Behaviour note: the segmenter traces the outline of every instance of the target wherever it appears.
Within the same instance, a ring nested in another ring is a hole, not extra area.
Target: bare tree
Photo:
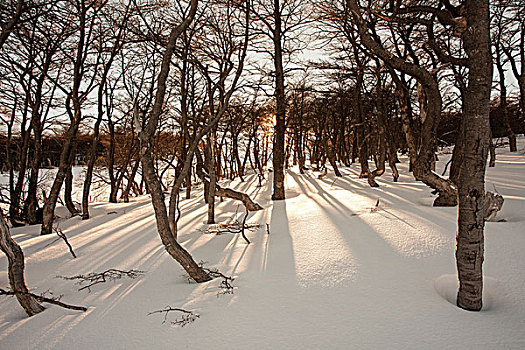
[[[40,234],[48,234],[52,233],[54,218],[54,213],[60,190],[72,165],[77,134],[83,117],[82,106],[87,99],[95,80],[95,69],[98,65],[98,61],[94,62],[88,62],[92,58],[91,49],[94,38],[93,32],[97,19],[97,14],[101,8],[97,1],[82,0],[67,5],[71,12],[62,20],[66,21],[61,25],[69,25],[70,18],[74,16],[78,17],[77,29],[78,33],[70,44],[73,45],[73,55],[69,55],[65,46],[62,51],[71,64],[71,73],[70,88],[61,87],[62,92],[66,95],[65,107],[70,123],[65,134],[64,142],[60,158],[60,162],[57,173],[49,194],[43,208],[43,221]],[[70,192],[66,192],[66,196],[70,196]]]
[[[107,51],[106,57],[102,57],[103,63],[102,73],[98,83],[97,102],[97,109],[98,115],[94,126],[90,157],[87,166],[83,189],[82,202],[82,219],[89,219],[89,194],[98,147],[100,126],[102,122],[104,113],[104,100],[109,97],[104,93],[109,90],[106,85],[113,64],[122,47],[124,39],[126,25],[131,15],[131,2],[124,8],[116,8],[110,7],[108,11],[103,12],[104,19],[101,21],[99,31],[98,46],[101,56]]]
[[[346,2],[350,13],[357,28],[362,45],[376,55],[390,67],[394,80],[400,86],[399,90],[405,97],[409,94],[404,91],[402,80],[396,77],[396,69],[415,78],[420,85],[419,94],[419,103],[421,126],[420,141],[417,145],[416,137],[410,127],[406,128],[412,168],[415,177],[419,180],[438,191],[439,195],[433,205],[442,206],[452,206],[457,205],[457,188],[450,180],[443,178],[432,171],[432,164],[437,141],[436,132],[440,120],[442,105],[442,100],[435,67],[424,68],[411,47],[412,43],[409,38],[405,38],[404,44],[409,56],[405,57],[401,56],[400,52],[390,51],[384,46],[375,26],[375,22],[365,20],[357,1],[351,0]],[[402,23],[416,23],[421,24],[431,43],[435,41],[434,22],[438,16],[442,20],[455,31],[464,27],[462,22],[458,22],[449,12],[430,6],[413,6],[399,7],[401,3],[397,3],[396,9],[386,9],[393,12],[391,19],[395,21],[398,15],[413,14],[420,14],[420,17],[402,17],[398,21]],[[462,65],[466,64],[464,58],[453,58],[439,51],[444,61]],[[380,13],[375,10],[368,13]],[[425,19],[428,15],[432,19]],[[437,53],[432,53],[431,58]],[[433,49],[438,45],[432,45]],[[435,65],[435,60],[431,62]]]
[[[304,45],[299,37],[302,27],[311,20],[310,15],[312,10],[308,2],[296,0],[290,1],[283,1],[275,0],[271,1],[259,0],[254,2],[254,19],[253,23],[257,28],[255,34],[263,35],[270,39],[273,48],[262,50],[270,54],[274,65],[275,87],[274,93],[275,101],[275,121],[273,147],[273,200],[285,200],[285,191],[284,182],[286,121],[287,105],[285,86],[286,65],[284,59],[293,53],[301,50]]]

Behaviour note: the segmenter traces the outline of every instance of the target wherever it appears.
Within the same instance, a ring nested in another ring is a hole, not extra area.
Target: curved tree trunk
[[[73,217],[79,213],[72,199],[73,183],[73,175],[72,168],[74,163],[76,152],[77,145],[75,141],[69,158],[69,165],[64,182],[65,183],[64,194],[64,202],[68,210]]]
[[[196,263],[192,257],[176,240],[176,232],[172,231],[161,185],[156,174],[151,149],[151,144],[163,106],[166,92],[166,83],[169,73],[171,61],[177,39],[181,34],[190,24],[195,16],[197,10],[198,0],[191,0],[191,8],[188,15],[181,24],[171,30],[168,43],[163,56],[160,70],[157,81],[157,88],[154,105],[150,113],[148,122],[143,129],[139,132],[140,146],[140,151],[139,153],[143,171],[143,177],[150,192],[155,214],[158,232],[162,242],[166,250],[186,271],[196,282],[203,282],[211,280],[211,276],[200,266]]]
[[[3,215],[0,209],[0,249],[6,254],[8,261],[8,272],[11,289],[15,292],[28,293],[29,291],[25,283],[24,274],[24,257],[23,252],[19,245],[13,240],[10,234],[9,229]],[[16,297],[21,305],[29,316],[32,316],[46,309],[33,297],[26,294],[16,294]]]

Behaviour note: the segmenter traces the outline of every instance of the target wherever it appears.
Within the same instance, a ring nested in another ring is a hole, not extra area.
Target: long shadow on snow
[[[410,273],[407,271],[414,271],[415,264],[411,263],[410,259],[402,255],[383,239],[384,238],[357,215],[351,215],[356,213],[322,188],[315,180],[308,177],[304,179],[300,175],[290,172],[291,177],[295,180],[305,195],[316,203],[319,209],[325,212],[346,242],[349,249],[355,254],[359,270],[365,272],[360,275],[388,280],[392,283],[396,283],[395,275],[401,271],[405,273]],[[309,186],[306,181],[318,191],[319,197],[309,194]],[[375,235],[369,235],[372,231]],[[320,197],[323,201],[318,201]]]

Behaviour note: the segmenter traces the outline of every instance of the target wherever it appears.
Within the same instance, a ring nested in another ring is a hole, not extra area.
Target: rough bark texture
[[[16,297],[21,305],[29,316],[32,316],[44,310],[45,308],[39,304],[37,300],[31,296],[17,293],[28,293],[29,291],[25,283],[24,274],[24,256],[21,248],[12,238],[10,234],[9,229],[1,211],[0,212],[0,249],[6,254],[8,261],[8,270],[9,280],[12,291],[17,292]]]
[[[483,212],[485,192],[484,187],[484,180],[489,142],[489,124],[490,94],[492,79],[492,62],[489,31],[489,5],[488,0],[470,0],[465,2],[466,9],[467,27],[463,35],[464,48],[469,58],[469,77],[463,119],[464,131],[463,158],[459,178],[459,202],[456,256],[459,284],[457,298],[457,305],[461,308],[478,312],[482,307],[482,299],[483,279],[482,266],[484,258],[484,217]]]

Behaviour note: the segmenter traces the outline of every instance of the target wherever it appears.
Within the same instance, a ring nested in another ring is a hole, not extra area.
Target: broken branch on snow
[[[164,319],[162,323],[163,324],[167,322],[167,317],[170,312],[179,312],[183,314],[175,320],[170,322],[173,325],[177,325],[183,327],[188,324],[193,322],[201,316],[193,312],[194,311],[187,310],[180,308],[173,308],[169,305],[164,308],[165,309],[153,311],[148,313],[148,316],[153,314],[160,313],[164,313]]]
[[[241,192],[228,188],[223,188],[218,184],[216,184],[216,188],[215,195],[221,197],[233,199],[241,201],[244,205],[247,211],[258,211],[264,208],[255,202],[245,193]],[[204,167],[203,163],[198,163],[196,167],[196,174],[206,186],[209,186],[209,178]]]
[[[0,295],[12,296],[19,295],[23,295],[30,296],[36,299],[37,301],[42,302],[53,304],[67,309],[83,311],[87,311],[87,308],[82,306],[77,306],[69,304],[64,303],[60,301],[61,297],[53,298],[44,297],[43,295],[38,295],[30,292],[14,291],[10,290],[10,291],[0,288]]]
[[[61,278],[67,280],[79,280],[74,284],[81,285],[85,283],[90,283],[87,285],[80,288],[79,287],[79,291],[86,289],[90,292],[92,286],[109,281],[114,281],[120,279],[124,277],[128,277],[134,279],[144,274],[144,271],[134,270],[124,271],[116,269],[110,269],[100,273],[90,273],[86,275],[78,275],[70,277],[64,276],[57,276],[57,278]]]

